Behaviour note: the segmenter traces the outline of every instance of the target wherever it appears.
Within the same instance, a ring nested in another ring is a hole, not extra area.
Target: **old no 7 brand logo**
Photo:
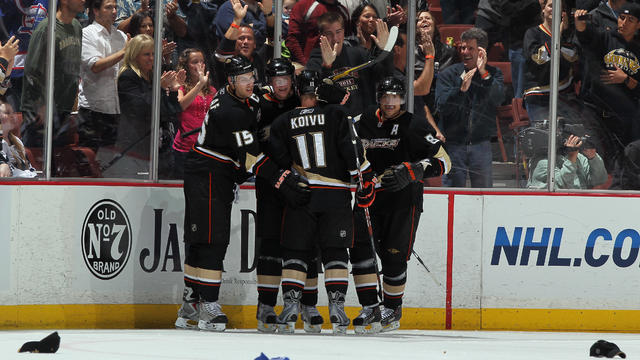
[[[95,203],[88,213],[84,221],[82,231],[82,250],[84,260],[89,269],[97,278],[105,280],[116,277],[126,265],[132,249],[131,226],[125,212],[117,202],[105,199]]]

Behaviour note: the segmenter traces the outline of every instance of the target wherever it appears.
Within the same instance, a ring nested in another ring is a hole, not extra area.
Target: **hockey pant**
[[[415,239],[415,235],[421,213],[414,205],[413,206],[405,209],[399,209],[392,213],[371,214],[371,219],[376,250],[381,262],[383,278],[383,300],[385,307],[396,308],[401,305],[407,277],[407,263],[410,257]],[[371,247],[364,212],[360,209],[356,209],[354,215],[356,240],[355,245],[350,251],[350,258],[352,265],[352,272],[359,301],[362,306],[369,306],[377,304],[377,283],[374,259],[374,253]]]

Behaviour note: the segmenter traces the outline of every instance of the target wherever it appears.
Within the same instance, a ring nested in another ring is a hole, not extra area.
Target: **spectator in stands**
[[[543,122],[549,115],[551,59],[552,39],[552,22],[553,0],[545,0],[543,11],[543,24],[528,29],[524,36],[525,64],[524,89],[524,99],[527,112],[532,123]],[[567,14],[563,11],[561,26],[561,38],[559,90],[573,92],[572,69],[574,63],[579,59],[578,48],[575,38],[571,36]],[[559,106],[559,111],[564,110]]]
[[[583,142],[579,137],[572,134],[566,140],[557,155],[556,162],[554,169],[554,177],[555,185],[560,189],[589,189],[595,186],[603,184],[607,181],[608,175],[602,159],[597,152],[595,148],[583,148]],[[533,189],[543,189],[547,187],[548,159],[544,158],[539,160],[533,159],[531,168],[532,172],[529,177],[527,187]]]
[[[524,81],[525,65],[526,59],[524,55],[523,41],[525,32],[530,28],[541,23],[541,8],[538,0],[521,0],[517,1],[509,1],[505,3],[502,9],[503,15],[509,19],[509,24],[506,30],[505,42],[504,46],[508,53],[508,58],[511,64],[511,72],[513,91],[513,97],[522,98],[524,89]]]
[[[320,48],[312,49],[306,69],[319,72],[323,78],[338,74],[352,67],[368,61],[371,57],[367,50],[362,47],[353,47],[343,46],[345,34],[343,17],[339,14],[334,12],[328,12],[319,17],[317,22],[322,35],[320,37]],[[366,106],[376,104],[375,93],[375,84],[378,80],[387,75],[389,70],[393,69],[392,64],[393,60],[391,56],[384,61],[372,67],[348,75],[337,80],[336,84],[345,91],[350,93],[349,99],[346,104],[348,114],[355,115],[362,113]],[[377,52],[383,48],[388,39],[389,32],[386,24],[380,18],[376,22],[376,40]]]
[[[603,0],[595,8],[588,12],[591,16],[591,23],[601,31],[608,31],[612,29],[615,30],[618,26],[618,18],[620,9],[628,0]]]
[[[488,46],[485,50],[489,51],[496,42],[502,42],[505,35],[505,29],[509,24],[509,18],[503,15],[500,11],[500,5],[510,0],[500,0],[496,1],[484,0],[479,0],[475,22],[475,26],[485,31],[488,36]]]
[[[431,59],[426,52],[426,45],[421,45],[427,42],[427,38],[431,39],[434,48],[433,69],[433,79],[428,90],[424,96],[422,96],[422,101],[425,106],[425,113],[430,124],[436,131],[437,138],[444,142],[446,139],[440,130],[439,117],[435,104],[436,85],[439,72],[444,70],[449,66],[459,61],[459,58],[456,49],[442,42],[440,36],[435,19],[429,11],[419,11],[417,14],[416,41],[418,45],[415,49],[416,55],[415,66],[417,72],[421,71],[424,67],[429,65]],[[419,113],[417,107],[414,113]]]
[[[598,109],[597,113],[601,115],[600,123],[601,127],[600,134],[605,144],[605,163],[614,163],[613,180],[614,186],[619,178],[622,165],[622,156],[624,149],[630,142],[640,139],[640,125],[637,120],[638,112],[638,96],[640,76],[640,65],[638,61],[640,54],[640,45],[633,39],[640,28],[640,5],[628,2],[620,8],[617,28],[605,31],[582,19],[587,10],[575,10],[575,24],[579,41],[586,50],[586,56],[592,56],[588,61],[591,72],[585,75],[591,86],[583,92],[585,103]]]
[[[345,42],[352,46],[361,46],[370,51],[375,51],[375,40],[374,40],[376,28],[376,21],[380,18],[375,7],[368,3],[362,3],[357,7],[356,7],[351,16],[351,36],[345,38]]]
[[[118,80],[118,94],[121,111],[121,116],[118,129],[116,146],[120,153],[103,170],[103,176],[136,178],[140,175],[148,176],[150,155],[150,144],[152,104],[152,77],[154,53],[153,38],[145,34],[140,34],[130,40],[126,48],[125,53]],[[168,126],[168,118],[176,115],[181,111],[177,96],[180,85],[187,75],[183,69],[178,72],[172,71],[162,72],[160,87],[165,91],[161,91],[161,125],[165,130]],[[165,169],[173,162],[165,158],[159,158],[159,174],[170,174],[170,169]],[[168,141],[173,142],[173,135]]]
[[[617,182],[611,185],[609,189],[622,190],[640,190],[640,140],[635,140],[626,146],[624,150],[623,165]]]
[[[19,40],[15,36],[11,36],[4,44],[0,46],[0,95],[4,95],[10,86],[10,76],[12,72],[14,65],[16,56],[19,50]]]
[[[212,69],[215,64],[215,51],[219,41],[216,35],[214,27],[214,20],[218,10],[218,5],[211,1],[202,1],[178,0],[179,8],[185,16],[187,24],[187,31],[185,36],[179,39],[179,46],[178,50],[180,53],[189,48],[194,48],[202,50],[205,55],[205,59],[207,67]]]
[[[587,43],[582,45],[583,59],[581,66],[581,76],[580,97],[584,99],[590,104],[594,103],[590,98],[594,88],[598,89],[598,83],[594,84],[593,81],[601,71],[601,66],[602,60],[599,47],[590,46],[591,44]],[[584,8],[580,8],[589,11],[588,20],[592,27],[599,32],[604,33],[610,31],[615,33],[618,27],[618,17],[620,9],[628,0],[604,0],[591,9]],[[604,149],[602,153],[605,157],[605,162],[608,168],[612,168],[611,157],[608,150]],[[598,113],[603,113],[599,110]]]
[[[128,33],[132,38],[139,34],[146,34],[153,37],[154,31],[154,21],[152,15],[150,11],[139,11],[131,16],[128,28]]]
[[[70,116],[77,100],[81,60],[82,32],[80,23],[75,19],[75,15],[84,10],[84,0],[60,0],[55,17],[55,45],[54,98],[53,141],[55,147],[75,143],[75,134],[73,120]],[[29,147],[43,147],[45,91],[47,28],[50,17],[41,21],[33,33],[29,46],[25,65],[21,104],[24,119],[22,134],[25,145]]]
[[[338,0],[338,2],[346,8],[349,15],[351,16],[354,12],[356,8],[362,5],[363,1],[361,0]],[[381,0],[380,9],[384,10],[386,6],[385,1],[387,0]],[[366,2],[373,3],[373,1],[366,0],[368,1]]]
[[[6,41],[9,37],[14,36],[19,40],[19,50],[14,62],[15,67],[11,73],[10,80],[11,85],[7,90],[6,95],[6,100],[10,102],[13,108],[17,110],[21,108],[21,99],[25,60],[30,40],[33,32],[39,23],[47,17],[48,5],[48,0],[23,0],[19,1],[0,1],[0,14],[6,33],[6,38],[2,38],[2,41]]]
[[[113,25],[116,18],[116,0],[88,0],[89,16],[93,22],[83,30],[81,75],[82,79],[80,86],[78,124],[79,145],[89,147],[96,153],[100,147],[115,144],[120,109],[116,85],[120,62],[124,56],[127,36]]]
[[[172,69],[177,57],[175,50],[178,46],[178,42],[187,35],[187,25],[184,16],[180,11],[177,0],[162,0],[163,5],[160,10],[163,15],[163,28],[155,30],[162,31],[161,35],[163,46],[163,69],[167,70]],[[140,2],[132,0],[119,0],[118,15],[117,25],[119,30],[131,34],[131,38],[136,31],[130,28],[129,24],[135,14],[139,12],[148,12],[153,19],[155,0],[140,0]]]
[[[115,23],[117,24],[118,29],[126,33],[131,33],[132,30],[129,27],[130,22],[134,14],[140,12],[152,12],[155,5],[155,0],[140,0],[139,2],[134,0],[118,0],[117,18]],[[175,32],[176,36],[183,37],[186,35],[186,23],[184,19],[184,15],[179,11],[179,6],[176,0],[163,0],[164,16],[163,23],[168,25],[171,31]]]
[[[118,3],[116,24],[117,24],[119,30],[127,33],[131,33],[129,27],[132,16],[136,13],[146,13],[150,12],[149,4],[151,0],[140,0],[137,6],[133,0],[119,0]]]
[[[300,0],[294,6],[291,12],[288,34],[285,43],[292,55],[291,60],[305,65],[309,59],[312,50],[318,46],[320,36],[318,24],[318,20],[323,13],[332,12],[338,13],[342,17],[343,31],[343,35],[351,35],[344,32],[350,30],[349,21],[349,15],[347,9],[335,0]]]
[[[408,18],[408,0],[396,0],[391,2],[392,6],[387,7],[387,17],[383,20],[390,26],[399,26],[406,23]],[[421,10],[418,6],[416,10]],[[392,5],[395,3],[395,6]]]
[[[294,6],[297,2],[299,0],[284,0],[283,2],[282,21],[282,38],[285,40],[288,34],[288,30],[290,19],[291,12]]]
[[[487,65],[486,47],[488,43],[486,32],[478,28],[471,28],[461,34],[461,49],[462,63],[452,65],[439,73],[436,88],[436,102],[447,141],[447,150],[452,160],[452,171],[442,179],[444,186],[465,187],[468,174],[472,188],[492,188],[492,155],[490,139],[496,132],[496,109],[503,99],[503,73],[497,68]]]
[[[474,24],[474,14],[478,6],[478,0],[440,0],[440,4],[442,9],[443,22],[446,24]]]
[[[229,0],[234,11],[234,18],[223,37],[216,51],[215,80],[214,86],[219,89],[227,82],[225,74],[224,67],[225,60],[235,55],[241,55],[247,58],[253,64],[257,74],[255,81],[256,86],[261,86],[264,82],[265,77],[264,72],[266,62],[260,54],[256,52],[256,43],[252,26],[241,25],[248,10],[248,5],[242,5],[241,0]]]
[[[2,146],[0,149],[0,178],[5,177],[10,177],[33,178],[37,176],[36,170],[32,167],[27,157],[25,148],[20,138],[21,117],[13,109],[12,105],[5,100],[5,98],[0,98],[0,124],[2,131]]]
[[[596,8],[601,2],[601,0],[576,0],[575,3],[575,9],[583,9],[589,11],[590,11]],[[540,5],[543,6],[543,4]]]
[[[438,138],[444,139],[444,137],[438,128],[429,111],[425,106],[423,96],[429,93],[433,79],[435,53],[435,49],[431,37],[427,36],[420,36],[417,46],[425,55],[422,58],[422,68],[415,67],[413,84],[414,94],[414,109],[409,109],[409,111],[414,113],[415,119],[422,122],[421,126],[425,127],[427,122],[435,129]],[[400,29],[399,35],[393,48],[393,57],[394,71],[393,76],[406,83],[407,38],[406,30],[403,25]]]
[[[611,30],[615,31],[618,26],[618,17],[620,9],[628,0],[603,0],[593,6],[586,4],[582,7],[577,8],[589,11],[590,23],[601,32],[606,32]],[[588,46],[583,46],[585,61],[580,65],[582,66],[581,73],[587,75],[593,72],[598,72],[600,68],[600,61],[599,54],[593,52],[592,47],[584,44]],[[592,85],[590,76],[583,76],[580,89],[581,93],[581,97],[586,97],[591,90]]]
[[[524,78],[524,67],[525,59],[523,53],[523,42],[524,34],[528,28],[540,24],[540,17],[541,9],[539,0],[480,0],[476,22],[476,26],[486,31],[489,37],[489,47],[486,51],[490,51],[493,46],[496,42],[502,42],[504,48],[507,52],[509,61],[511,62],[511,74],[513,90],[513,97],[521,98],[523,94]]]
[[[186,49],[181,55],[178,62],[178,70],[184,69],[187,75],[185,83],[178,89],[178,99],[182,111],[179,116],[178,129],[173,143],[174,157],[174,177],[182,180],[184,167],[184,160],[197,139],[198,133],[193,133],[187,136],[183,136],[189,133],[196,129],[200,128],[209,109],[209,106],[216,92],[215,88],[209,84],[209,72],[207,69],[203,51],[196,49]]]
[[[271,6],[263,13],[263,3],[256,0],[242,0],[242,5],[248,8],[242,23],[238,25],[250,25],[252,27],[254,35],[256,48],[259,49],[265,44],[267,35],[267,16],[271,18],[271,24],[273,24],[273,14]],[[234,10],[231,2],[225,2],[218,10],[214,20],[214,23],[218,39],[222,39],[232,22],[235,16]]]
[[[130,18],[128,35],[132,38],[140,34],[146,34],[153,38],[155,29],[153,19],[151,12],[147,11],[148,12],[137,12]],[[172,59],[172,55],[177,46],[176,42],[163,39],[162,42],[162,49],[163,69],[170,70]]]

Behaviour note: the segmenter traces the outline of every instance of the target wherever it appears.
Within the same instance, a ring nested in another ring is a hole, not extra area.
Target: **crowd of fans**
[[[533,128],[548,128],[552,47],[551,41],[554,0],[283,0],[282,19],[275,19],[274,0],[243,0],[240,13],[228,0],[163,0],[159,10],[154,0],[58,0],[56,13],[52,145],[52,175],[145,179],[149,177],[152,139],[158,136],[158,170],[160,179],[181,179],[185,155],[191,148],[215,93],[225,85],[224,60],[233,55],[244,55],[257,69],[256,86],[266,86],[264,68],[272,57],[274,46],[281,47],[282,56],[294,63],[297,72],[307,69],[318,71],[325,79],[379,55],[393,25],[401,30],[391,55],[377,66],[343,76],[335,83],[350,94],[346,107],[354,117],[376,101],[375,83],[388,74],[405,80],[407,48],[415,49],[414,89],[414,114],[434,128],[439,140],[445,141],[454,169],[441,180],[445,186],[492,187],[496,144],[497,108],[521,97]],[[633,189],[636,183],[635,141],[640,140],[639,102],[640,56],[640,6],[632,0],[562,0],[561,36],[558,113],[568,123],[580,123],[586,132],[558,135],[559,168],[594,181],[566,181],[567,187]],[[48,0],[1,2],[0,47],[2,139],[0,177],[37,177],[35,170],[42,170],[46,112],[45,106]],[[510,160],[523,163],[529,187],[545,187],[540,174],[546,174],[547,155],[523,157],[517,146]],[[162,67],[159,85],[153,85],[154,32],[162,31]],[[160,86],[160,132],[152,133],[152,97],[154,86]],[[409,3],[417,8],[415,45],[409,48],[406,27]],[[470,24],[460,38],[441,39],[439,29],[450,24]],[[273,41],[274,22],[282,21],[283,41]],[[509,62],[511,74],[504,74],[493,62]],[[164,26],[159,30],[154,23],[156,11],[161,11]]]

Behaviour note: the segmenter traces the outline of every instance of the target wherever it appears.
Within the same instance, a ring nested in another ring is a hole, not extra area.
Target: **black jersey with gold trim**
[[[524,80],[524,95],[548,95],[550,91],[550,79],[552,48],[551,35],[550,31],[542,24],[535,27],[529,28],[526,32],[524,38],[524,54],[526,59],[525,63]],[[561,39],[559,85],[560,92],[571,87],[572,81],[572,64],[579,60],[579,52],[575,37],[566,34],[570,32],[563,32]]]
[[[341,108],[334,105],[327,105],[308,108],[297,108],[283,114],[276,119],[271,126],[270,146],[273,159],[283,168],[292,167],[308,179],[312,193],[309,209],[315,211],[351,207],[351,194],[350,185],[352,177],[356,175],[356,147],[359,148],[361,170],[365,170],[370,166],[363,156],[361,145],[358,141],[355,148],[352,142],[349,121]]]
[[[258,142],[257,124],[260,117],[259,98],[254,95],[245,99],[241,99],[229,93],[225,87],[219,91],[212,101],[203,123],[197,140],[185,164],[185,173],[191,172],[208,171],[215,168],[234,178],[239,183],[243,182],[250,174],[261,175],[267,178],[273,178],[277,169],[260,150]],[[268,162],[268,166],[262,166]],[[262,174],[258,172],[262,170]]]
[[[600,77],[602,71],[620,69],[631,78],[640,81],[640,45],[635,39],[627,42],[616,29],[603,32],[597,30],[590,23],[584,32],[577,32],[578,38],[583,46],[596,54],[596,59],[591,59],[599,61],[599,68],[593,67],[585,76],[590,78],[591,86],[587,86],[583,91],[583,95],[591,102],[609,107],[618,114],[634,113],[630,117],[635,115],[637,107],[637,100],[640,95],[640,87],[636,86],[633,90],[624,83],[614,84],[604,84]]]
[[[356,130],[366,152],[366,156],[375,174],[382,175],[386,169],[404,162],[415,162],[427,159],[432,163],[431,167],[425,171],[425,177],[439,176],[448,172],[450,168],[450,161],[441,141],[435,137],[435,133],[422,122],[416,119],[412,113],[406,112],[395,118],[383,121],[380,111],[377,106],[370,106],[363,114],[356,118]],[[423,182],[416,182],[397,192],[390,192],[377,185],[376,199],[372,206],[372,210],[385,212],[404,207],[422,204]]]
[[[261,115],[258,122],[258,126],[260,137],[260,144],[263,150],[268,154],[268,150],[265,146],[268,139],[271,125],[276,118],[280,115],[295,108],[300,105],[299,97],[293,95],[283,101],[278,99],[270,92],[260,95],[260,109]]]

